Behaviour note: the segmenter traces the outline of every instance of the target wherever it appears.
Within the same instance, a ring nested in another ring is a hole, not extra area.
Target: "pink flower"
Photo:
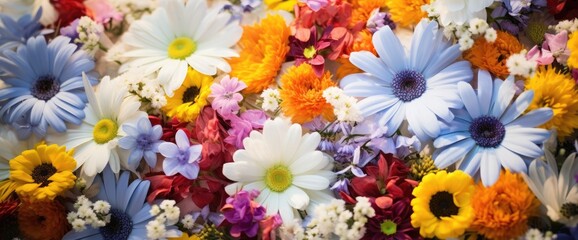
[[[208,96],[215,98],[212,102],[212,108],[216,110],[220,114],[227,119],[231,114],[236,114],[240,108],[238,103],[243,100],[243,96],[239,92],[247,87],[247,86],[244,82],[240,81],[236,78],[230,78],[229,76],[225,76],[219,83],[214,83],[211,87],[211,94]]]
[[[554,62],[554,58],[559,63],[564,64],[566,63],[570,53],[569,49],[565,48],[568,40],[568,34],[565,30],[555,35],[547,33],[545,35],[545,40],[542,45],[541,50],[538,46],[534,46],[527,54],[527,59],[536,61],[540,65],[548,65]]]
[[[112,20],[119,22],[123,20],[123,14],[119,12],[106,0],[88,0],[84,2],[84,3],[87,8],[93,13],[95,21],[99,23],[107,23]]]
[[[245,120],[250,122],[253,129],[262,129],[264,125],[265,122],[268,118],[264,111],[255,109],[253,110],[248,110],[244,112],[241,114],[241,118]]]
[[[312,9],[314,12],[318,12],[321,8],[323,8],[329,4],[328,0],[300,0],[300,2],[306,3],[308,7]]]
[[[243,141],[249,134],[253,129],[251,122],[248,121],[235,115],[231,115],[230,122],[231,128],[226,132],[230,135],[223,140],[229,144],[233,145],[239,149],[244,149]]]

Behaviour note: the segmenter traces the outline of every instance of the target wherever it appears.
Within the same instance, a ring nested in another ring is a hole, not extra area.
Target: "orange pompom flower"
[[[475,67],[489,71],[494,75],[504,79],[509,75],[509,72],[506,63],[509,57],[513,54],[521,52],[524,48],[515,36],[503,31],[497,31],[497,38],[494,42],[490,43],[483,37],[477,38],[474,43],[473,47],[463,53],[463,57],[470,62]]]
[[[328,88],[336,85],[331,79],[331,75],[327,70],[321,77],[317,77],[313,68],[311,65],[305,63],[298,66],[294,66],[288,69],[286,73],[282,76],[281,81],[282,88],[280,91],[280,96],[282,100],[281,107],[284,114],[291,117],[293,123],[304,123],[313,120],[316,116],[321,116],[329,121],[333,120],[335,117],[333,113],[333,107],[327,102],[323,96],[323,91]]]

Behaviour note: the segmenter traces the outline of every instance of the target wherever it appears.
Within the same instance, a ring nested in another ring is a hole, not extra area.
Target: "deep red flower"
[[[157,116],[149,115],[149,122],[150,120],[152,126],[158,125],[162,125],[163,134],[161,138],[161,140],[169,142],[175,142],[175,135],[178,130],[183,130],[190,139],[191,137],[191,133],[187,128],[188,123],[184,122],[180,122],[175,118],[174,118],[170,121],[165,121]]]
[[[89,12],[84,4],[84,0],[51,0],[52,5],[54,6],[57,11],[59,15],[56,25],[63,27],[67,26],[74,20],[83,16],[90,16],[93,14]]]
[[[365,226],[366,228],[366,233],[362,239],[367,240],[403,240],[422,239],[418,230],[411,225],[411,215],[413,212],[409,199],[402,199],[397,201],[396,201],[388,208],[381,208],[372,201],[372,206],[375,211],[375,216],[369,219]]]
[[[19,234],[17,218],[17,212],[20,202],[11,198],[0,203],[0,234],[0,240],[7,239],[13,239],[19,237]]]
[[[547,4],[549,12],[554,15],[557,20],[570,20],[576,18],[578,18],[578,1],[574,0],[547,0]]]
[[[225,143],[224,140],[227,136],[226,128],[221,124],[224,122],[218,115],[215,110],[210,107],[205,107],[195,122],[194,136],[202,146],[202,157],[200,162],[199,162],[201,170],[204,170],[216,172],[215,170],[222,168],[222,165],[227,162],[232,162],[232,154],[236,149],[230,145]]]
[[[309,63],[313,68],[317,76],[321,77],[324,71],[325,61],[322,51],[328,49],[331,45],[332,39],[330,38],[331,28],[326,29],[322,35],[323,36],[318,37],[318,32],[316,27],[310,27],[310,35],[308,41],[303,41],[299,39],[294,36],[289,36],[290,45],[290,49],[289,56],[295,58],[295,65],[298,66],[303,63]]]

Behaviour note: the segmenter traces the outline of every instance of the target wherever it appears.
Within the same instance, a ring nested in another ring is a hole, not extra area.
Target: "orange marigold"
[[[332,86],[336,85],[331,79],[331,75],[327,70],[321,77],[317,77],[311,65],[305,63],[298,66],[293,66],[288,69],[286,73],[282,75],[281,80],[282,89],[280,90],[281,108],[284,114],[292,118],[292,121],[296,123],[302,123],[310,121],[320,115],[327,120],[330,121],[334,119],[333,108],[325,99],[322,95],[324,90]]]
[[[373,45],[372,40],[372,33],[366,29],[358,33],[354,42],[348,52],[367,51],[371,52],[377,56],[377,53]],[[337,61],[339,61],[340,65],[336,72],[336,76],[340,79],[350,74],[363,72],[350,62],[348,58],[341,58]]]
[[[530,190],[522,177],[518,174],[514,174],[507,171],[503,171],[498,181],[491,187],[485,187],[480,182],[476,187],[476,191],[473,200],[473,206],[476,216],[471,228],[490,239],[512,239],[522,235],[527,231],[528,226],[527,222],[530,217],[538,213],[539,202]]]
[[[386,2],[386,5],[389,9],[391,15],[391,19],[398,25],[403,27],[407,27],[418,23],[422,18],[427,17],[427,13],[420,8],[425,4],[429,4],[430,0],[391,0]]]
[[[463,53],[463,57],[470,62],[475,67],[486,70],[501,78],[505,78],[510,74],[506,65],[507,59],[513,54],[518,53],[524,49],[521,43],[517,39],[516,37],[504,31],[497,31],[497,39],[492,43],[488,42],[483,36],[476,39],[472,48]]]
[[[242,37],[238,43],[241,48],[240,57],[229,60],[232,70],[229,75],[238,78],[246,83],[247,87],[243,92],[248,94],[251,93],[259,93],[273,83],[289,50],[289,39],[290,31],[286,24],[284,19],[279,15],[269,15],[258,23],[252,26],[245,26]]]
[[[36,240],[36,239],[43,240],[60,240],[70,229],[66,216],[66,209],[57,201],[47,201],[45,202],[37,202],[23,203],[18,210],[18,225],[23,236],[27,239]]]

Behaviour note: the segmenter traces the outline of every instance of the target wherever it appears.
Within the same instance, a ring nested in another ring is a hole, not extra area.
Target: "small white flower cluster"
[[[173,200],[164,200],[158,205],[153,205],[149,212],[152,216],[156,216],[155,219],[148,222],[146,226],[148,239],[165,239],[169,237],[179,237],[175,235],[175,231],[167,231],[167,226],[172,226],[179,222],[180,209],[174,205],[177,203]]]
[[[364,197],[356,197],[357,203],[353,208],[353,212],[346,208],[343,200],[334,199],[329,205],[321,204],[316,208],[314,217],[308,225],[308,227],[305,233],[307,239],[330,239],[335,236],[342,240],[355,239],[359,239],[364,236],[366,230],[364,226],[367,222],[369,218],[375,216],[375,212],[370,203],[368,198]]]
[[[87,16],[82,16],[79,20],[76,30],[78,34],[78,38],[73,42],[82,44],[81,49],[87,52],[90,56],[94,56],[100,47],[100,40],[101,34],[105,31],[102,25],[97,23]]]
[[[266,111],[276,111],[279,107],[279,105],[281,101],[280,97],[280,93],[278,89],[274,89],[268,88],[270,89],[265,89],[259,97],[263,98],[262,109]]]
[[[129,24],[141,18],[145,13],[149,13],[156,8],[158,4],[158,0],[115,0],[113,2],[118,11],[122,13],[125,17],[125,19]]]
[[[357,105],[357,99],[353,97],[346,95],[343,90],[337,87],[329,87],[323,91],[323,96],[328,103],[332,105],[334,109],[334,113],[337,117],[338,121],[347,122],[359,122],[363,121],[363,117]]]
[[[77,233],[85,230],[87,225],[89,225],[94,228],[98,228],[106,226],[107,223],[110,222],[110,214],[109,214],[111,206],[108,202],[100,200],[93,203],[86,196],[82,195],[77,198],[77,200],[74,205],[75,212],[68,212],[67,219]]]
[[[180,222],[184,228],[189,229],[187,230],[192,230],[195,226],[195,219],[191,214],[187,214],[182,218]]]
[[[557,32],[555,33],[559,33],[563,31],[567,31],[568,33],[572,33],[578,31],[578,19],[574,19],[572,20],[566,20],[560,21],[557,25],[553,26],[551,26],[549,27],[553,29]]]
[[[167,104],[167,101],[164,90],[158,82],[154,80],[151,76],[144,76],[140,73],[134,71],[130,71],[118,77],[123,80],[127,86],[129,93],[138,97],[143,104],[142,106],[145,108],[151,107],[153,111],[158,111]]]
[[[537,69],[538,65],[536,61],[526,59],[526,52],[524,49],[521,53],[513,54],[507,59],[506,65],[510,74],[527,78],[533,76]]]
[[[542,233],[540,230],[532,228],[528,230],[525,235],[519,238],[521,240],[550,240],[555,239],[555,235],[551,232],[549,231],[545,233]]]
[[[489,26],[489,24],[484,20],[478,18],[474,18],[467,24],[461,25],[457,25],[452,23],[444,28],[444,34],[449,38],[453,36],[457,37],[460,48],[461,51],[465,51],[471,48],[474,43],[474,39],[482,36],[489,42],[494,42],[497,37],[497,31]]]

